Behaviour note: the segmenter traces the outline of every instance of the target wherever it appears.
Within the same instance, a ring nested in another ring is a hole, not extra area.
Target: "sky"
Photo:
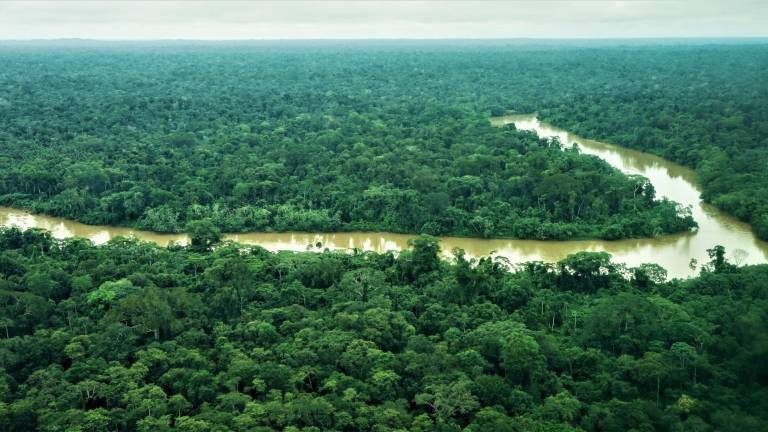
[[[77,38],[119,40],[192,39],[209,40],[265,39],[430,38],[636,38],[661,37],[768,37],[768,0],[754,1],[733,0],[729,1],[694,0],[690,1],[279,1],[0,1],[0,40]]]

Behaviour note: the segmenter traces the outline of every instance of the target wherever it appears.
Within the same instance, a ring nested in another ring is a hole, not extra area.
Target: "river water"
[[[622,171],[647,177],[655,187],[658,196],[668,198],[692,208],[692,215],[699,225],[698,231],[654,238],[608,241],[602,240],[552,241],[441,237],[441,246],[446,257],[454,247],[463,248],[469,257],[478,257],[492,254],[504,257],[515,263],[537,260],[555,262],[570,254],[581,251],[604,251],[613,255],[613,260],[633,267],[643,263],[656,263],[667,269],[670,277],[686,277],[698,272],[689,267],[690,259],[696,259],[700,265],[708,260],[706,249],[718,244],[725,246],[730,260],[742,264],[765,263],[768,258],[768,243],[758,240],[748,225],[700,201],[700,189],[693,171],[687,168],[655,156],[609,144],[582,138],[540,121],[531,114],[491,118],[491,122],[496,125],[514,123],[518,129],[534,131],[541,137],[557,137],[565,145],[577,144],[583,153],[600,157]],[[347,250],[354,248],[382,252],[389,250],[397,251],[407,248],[407,242],[413,235],[380,232],[316,233],[282,232],[229,234],[224,237],[245,244],[259,245],[271,251],[284,250],[298,251]],[[183,244],[189,240],[184,234],[164,234],[119,227],[88,225],[60,218],[29,213],[23,210],[0,207],[0,226],[36,227],[50,230],[55,238],[86,237],[99,245],[117,236],[133,236],[165,246],[172,241]]]

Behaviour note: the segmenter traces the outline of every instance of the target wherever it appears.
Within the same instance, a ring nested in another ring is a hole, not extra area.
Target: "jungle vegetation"
[[[95,45],[63,49],[11,45],[0,50],[0,203],[95,224],[128,225],[161,232],[179,232],[191,221],[209,219],[222,231],[314,231],[372,230],[443,235],[547,239],[647,237],[695,228],[689,213],[672,202],[657,200],[652,186],[643,178],[629,178],[601,161],[524,132],[489,126],[488,117],[510,111],[538,111],[557,123],[591,92],[621,92],[625,81],[608,68],[589,59],[623,51],[547,49],[543,52],[494,45],[484,48],[444,45],[342,45],[332,43],[311,45]],[[664,70],[670,67],[665,56],[641,50],[632,57]],[[699,51],[691,51],[679,68],[694,67]],[[607,103],[594,104],[617,116]],[[590,117],[601,118],[605,114],[592,108]],[[677,56],[679,50],[669,48],[664,55]],[[582,111],[566,118],[582,118]]]
[[[348,431],[446,431],[543,432],[708,431],[759,432],[768,429],[768,265],[738,267],[729,263],[724,249],[715,246],[697,278],[665,281],[665,270],[652,264],[630,269],[611,262],[609,254],[581,252],[553,265],[533,261],[510,271],[500,259],[469,260],[457,249],[451,261],[440,260],[438,242],[427,235],[413,239],[411,250],[400,253],[274,253],[224,242],[212,249],[200,238],[196,246],[164,248],[120,237],[101,247],[82,239],[54,240],[46,231],[3,228],[0,235],[0,429],[6,431]]]
[[[491,127],[488,116],[537,111],[542,119],[584,135],[656,153],[697,169],[708,201],[752,223],[761,237],[768,238],[768,108],[766,44],[530,44],[498,42],[239,43],[191,44],[8,43],[0,47],[0,202],[92,223],[128,225],[160,231],[188,231],[190,245],[162,247],[120,237],[98,247],[84,239],[55,240],[48,231],[0,228],[0,431],[20,431],[327,431],[749,432],[768,431],[768,265],[738,266],[729,262],[727,250],[715,245],[695,278],[667,280],[665,268],[647,264],[632,269],[613,262],[607,253],[580,252],[557,263],[530,262],[513,265],[495,256],[469,260],[460,249],[442,261],[439,242],[428,234],[413,238],[411,249],[398,254],[363,252],[278,253],[221,241],[221,231],[270,230],[369,230],[547,239],[639,237],[682,231],[696,226],[684,208],[658,199],[646,179],[623,175],[600,160],[512,127]]]
[[[596,74],[590,78],[582,75],[583,81],[568,81],[573,87],[568,96],[558,103],[544,104],[539,112],[541,118],[582,135],[649,152],[694,168],[703,187],[703,199],[751,224],[760,238],[768,241],[768,110],[768,80],[765,73],[768,68],[768,43],[754,45],[704,46],[633,50],[598,50],[585,57],[590,62],[590,66],[580,66],[577,58],[564,59],[568,71],[592,69]]]

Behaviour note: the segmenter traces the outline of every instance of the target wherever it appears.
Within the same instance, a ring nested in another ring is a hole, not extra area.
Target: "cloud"
[[[69,38],[74,37],[104,39],[152,39],[175,38],[198,39],[327,38],[423,38],[586,37],[670,37],[768,36],[768,1],[737,1],[723,2],[701,1],[462,1],[448,2],[426,1],[324,1],[251,2],[247,1],[132,1],[68,2],[64,1],[0,2],[0,39]]]

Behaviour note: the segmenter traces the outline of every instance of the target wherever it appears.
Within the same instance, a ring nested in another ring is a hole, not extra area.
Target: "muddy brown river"
[[[578,251],[604,251],[613,255],[613,261],[635,266],[644,263],[656,263],[667,269],[670,277],[685,277],[698,272],[689,267],[690,259],[696,259],[700,265],[708,260],[706,249],[718,244],[725,246],[730,260],[740,264],[765,263],[768,258],[768,243],[758,240],[748,225],[700,201],[700,188],[692,170],[655,156],[609,144],[582,138],[539,121],[535,115],[515,115],[490,119],[496,125],[514,123],[518,129],[535,131],[540,137],[558,137],[564,145],[578,144],[583,153],[600,157],[625,173],[643,175],[651,181],[659,197],[665,197],[692,208],[692,215],[699,225],[699,231],[653,238],[610,241],[600,240],[550,241],[441,237],[441,246],[446,257],[454,247],[463,248],[468,256],[477,257],[493,254],[507,258],[514,264],[534,260],[554,262]],[[317,233],[284,232],[280,233],[253,233],[227,234],[226,238],[245,244],[259,245],[269,250],[318,251],[327,248],[333,250],[349,250],[353,248],[382,252],[389,250],[397,251],[407,248],[407,241],[412,235],[381,232]],[[36,227],[50,230],[55,238],[86,237],[99,245],[117,236],[133,236],[165,246],[172,241],[183,244],[189,239],[183,234],[163,234],[120,227],[88,225],[60,218],[30,213],[23,210],[0,207],[0,226]],[[315,246],[318,242],[323,245],[319,248]]]

